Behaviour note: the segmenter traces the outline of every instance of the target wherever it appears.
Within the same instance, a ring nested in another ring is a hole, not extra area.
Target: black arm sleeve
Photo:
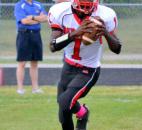
[[[73,41],[70,37],[69,35],[70,34],[65,34],[57,38],[52,40],[50,44],[50,48],[52,52],[58,51],[62,49],[68,45],[69,43]],[[57,40],[60,38],[62,40]],[[66,37],[64,38],[63,39],[64,36]],[[66,36],[64,35],[68,35]]]

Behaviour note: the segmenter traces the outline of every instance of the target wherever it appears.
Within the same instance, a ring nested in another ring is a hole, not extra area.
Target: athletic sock
[[[82,118],[87,111],[85,107],[82,105],[81,104],[80,109],[76,114],[77,119],[78,118]]]

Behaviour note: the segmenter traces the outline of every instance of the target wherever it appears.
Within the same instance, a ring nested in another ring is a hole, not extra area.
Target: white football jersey
[[[101,65],[100,61],[102,53],[102,40],[100,37],[99,39],[94,42],[94,43],[87,46],[82,43],[80,39],[77,39],[69,44],[64,48],[64,57],[72,62],[78,63],[84,66],[95,68]],[[51,7],[48,14],[48,18],[50,26],[55,28],[59,28],[63,30],[65,32],[63,33],[68,33],[72,31],[77,29],[80,26],[81,22],[79,18],[76,15],[72,13],[71,7],[71,3],[69,2],[65,2],[57,4],[56,4]],[[91,16],[97,16],[101,17],[104,21],[107,29],[109,32],[113,32],[117,26],[117,18],[115,12],[110,8],[105,6],[99,5],[97,11],[93,12]]]

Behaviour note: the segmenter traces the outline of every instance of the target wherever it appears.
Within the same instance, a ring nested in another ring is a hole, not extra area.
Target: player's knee
[[[70,104],[70,100],[66,97],[62,95],[63,96],[59,96],[58,99],[59,106],[65,111],[68,111],[69,109]]]

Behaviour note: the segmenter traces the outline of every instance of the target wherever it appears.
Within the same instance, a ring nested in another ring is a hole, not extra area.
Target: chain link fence
[[[102,0],[102,2],[101,3],[114,9],[116,12],[119,18],[125,18],[138,16],[142,16],[142,3],[104,3],[104,1]],[[0,0],[0,18],[3,19],[12,19],[15,17],[13,16],[14,6],[16,4],[12,3],[2,3]],[[51,3],[44,3],[44,5],[48,13],[49,8],[55,3],[49,2]]]
[[[142,16],[142,3],[103,3],[104,1],[101,2],[101,3],[114,9],[116,12],[119,18],[126,18],[131,17]],[[13,13],[14,9],[14,5],[16,4],[12,3],[1,3],[0,1],[0,18],[3,19],[14,19]],[[44,3],[44,5],[48,13],[49,8],[54,4],[52,3]]]
[[[0,3],[0,18],[3,19],[14,19],[13,13],[14,9],[15,3]],[[54,3],[45,3],[47,4],[43,4],[45,7],[47,12],[49,9],[53,4]]]

